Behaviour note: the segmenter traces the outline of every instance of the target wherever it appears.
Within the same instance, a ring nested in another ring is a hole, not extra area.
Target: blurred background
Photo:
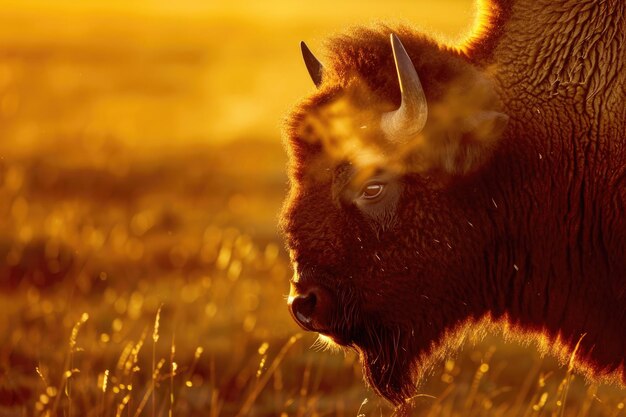
[[[322,58],[324,38],[349,26],[401,18],[449,40],[462,38],[469,30],[474,12],[471,0],[301,1],[136,1],[0,0],[0,416],[190,416],[324,416],[391,415],[392,410],[363,386],[356,355],[311,350],[316,335],[301,333],[289,316],[285,304],[290,269],[275,225],[287,184],[279,127],[290,106],[313,89],[300,56],[298,42],[303,39]],[[569,389],[567,415],[618,415],[624,407],[622,394],[614,388],[586,384],[530,348],[492,337],[466,348],[436,369],[417,400],[419,415],[563,415]]]

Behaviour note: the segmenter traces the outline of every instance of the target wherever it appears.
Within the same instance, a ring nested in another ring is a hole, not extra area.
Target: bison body
[[[324,68],[304,49],[310,72],[319,87],[290,114],[285,132],[290,161],[290,189],[281,222],[294,267],[289,306],[298,324],[359,351],[367,380],[382,395],[398,405],[414,393],[415,384],[433,358],[470,327],[486,320],[529,334],[541,335],[568,355],[576,348],[581,369],[599,376],[625,378],[626,336],[626,79],[625,67],[626,6],[623,1],[496,0],[480,3],[480,26],[463,46],[446,46],[407,27],[360,28],[331,40]],[[410,106],[423,109],[409,117],[425,119],[419,130],[388,120]],[[416,85],[401,58],[404,49],[419,79]],[[406,97],[411,81],[416,92],[413,99]],[[420,101],[420,87],[428,107]]]

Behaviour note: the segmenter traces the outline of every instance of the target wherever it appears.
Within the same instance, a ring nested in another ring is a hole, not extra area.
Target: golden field
[[[286,0],[217,2],[94,1],[0,1],[0,325],[0,416],[391,416],[394,411],[363,385],[356,355],[314,350],[315,335],[302,333],[288,315],[285,300],[291,271],[275,226],[286,187],[285,156],[280,140],[280,123],[291,105],[313,88],[299,54],[298,42],[304,38],[315,51],[323,51],[323,38],[348,26],[401,17],[452,39],[461,37],[471,24],[473,10],[469,0],[361,2],[320,0],[306,5]],[[542,358],[535,348],[491,336],[443,362],[421,389],[414,414],[421,416],[622,416],[626,393],[616,387],[588,383],[548,357]]]

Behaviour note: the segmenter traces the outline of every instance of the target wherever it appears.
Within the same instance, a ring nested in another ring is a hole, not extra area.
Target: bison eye
[[[384,183],[376,182],[371,182],[362,187],[360,198],[367,200],[372,200],[376,199],[381,196],[385,187]]]

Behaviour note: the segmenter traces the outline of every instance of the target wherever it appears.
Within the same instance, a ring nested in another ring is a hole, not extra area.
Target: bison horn
[[[310,76],[317,87],[322,83],[323,66],[320,61],[316,58],[304,42],[302,41],[300,44],[303,57],[306,66]]]
[[[397,142],[402,142],[421,131],[424,127],[427,119],[427,102],[418,75],[412,62],[400,40],[394,33],[390,35],[394,59],[397,71],[401,93],[401,106],[396,110],[383,114],[381,123],[381,127],[384,133],[390,141]]]

